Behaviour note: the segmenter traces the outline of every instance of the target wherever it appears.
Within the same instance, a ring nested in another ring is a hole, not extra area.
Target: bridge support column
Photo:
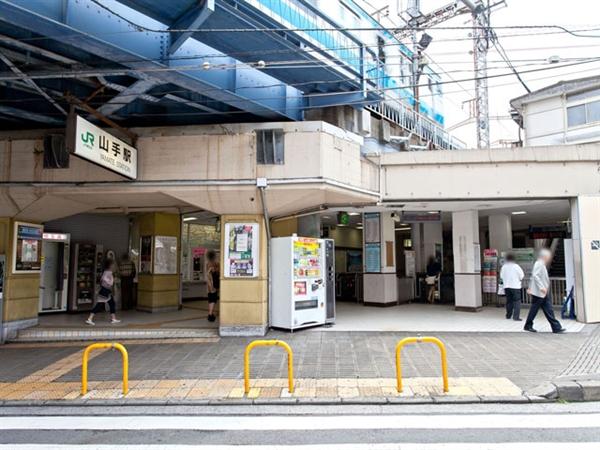
[[[511,215],[507,214],[499,214],[497,215],[491,215],[488,217],[489,241],[490,248],[498,250],[500,252],[509,250],[513,248],[512,237],[512,228]]]
[[[472,311],[478,311],[482,306],[481,283],[480,267],[478,261],[480,260],[479,233],[479,227],[478,212],[474,210],[453,212],[452,216],[453,238],[454,267],[455,273],[455,306],[457,310]]]
[[[598,294],[600,290],[600,279],[597,275],[600,271],[600,233],[597,228],[600,221],[600,196],[581,196],[571,200],[572,240],[575,275],[575,296],[577,320],[586,323],[600,322],[600,298]]]

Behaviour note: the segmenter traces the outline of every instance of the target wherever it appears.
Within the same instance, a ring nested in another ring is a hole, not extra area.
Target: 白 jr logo
[[[84,146],[90,149],[93,149],[94,141],[95,137],[94,134],[88,131],[89,132],[83,133],[81,135],[81,139]]]

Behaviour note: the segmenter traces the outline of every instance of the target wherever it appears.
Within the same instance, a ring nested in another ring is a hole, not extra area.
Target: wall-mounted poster
[[[482,269],[483,276],[482,279],[482,289],[484,293],[491,293],[493,294],[497,292],[498,264],[498,251],[495,249],[484,249],[484,255]]]
[[[224,231],[225,235],[224,248],[224,277],[257,277],[259,268],[259,223],[226,223]]]
[[[366,243],[365,246],[365,272],[376,273],[381,272],[381,251],[379,243]]]
[[[142,236],[140,239],[140,246],[139,269],[139,273],[144,274],[148,274],[152,273],[152,258],[153,242],[152,236]]]
[[[19,222],[15,222],[14,238],[13,243],[13,273],[31,273],[40,272],[42,259],[42,249],[43,225],[32,224]]]
[[[380,213],[365,213],[363,218],[364,226],[364,239],[365,243],[377,243],[381,241],[380,232]]]
[[[154,255],[153,262],[154,274],[177,274],[177,260],[178,250],[177,237],[173,236],[154,236]]]

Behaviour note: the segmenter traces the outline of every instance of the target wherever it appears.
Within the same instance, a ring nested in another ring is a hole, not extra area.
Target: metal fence
[[[561,307],[567,294],[566,278],[562,277],[550,277],[550,293],[552,301],[552,305],[555,307]],[[491,305],[503,303],[505,302],[505,298],[501,297],[496,294],[483,294],[483,301],[484,305]],[[526,306],[531,305],[531,296],[527,292],[527,288],[529,285],[529,279],[523,279],[523,287],[524,285],[522,296],[522,305]]]

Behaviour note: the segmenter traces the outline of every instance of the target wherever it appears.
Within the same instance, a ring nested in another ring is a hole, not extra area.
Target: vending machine
[[[325,324],[327,317],[326,300],[327,292],[326,288],[325,251],[325,240],[292,236],[271,239],[272,295],[271,301],[272,323],[273,327],[291,330]]]
[[[91,309],[93,305],[96,293],[99,289],[99,282],[102,274],[104,255],[103,245],[77,243],[74,247],[74,252],[73,256],[74,265],[72,273],[71,292],[71,296],[69,302],[69,311],[87,311]]]

